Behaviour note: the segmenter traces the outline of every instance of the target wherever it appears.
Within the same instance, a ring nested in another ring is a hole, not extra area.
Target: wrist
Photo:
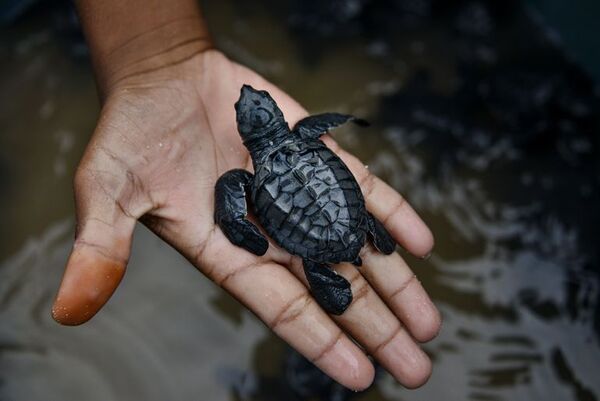
[[[169,67],[173,67],[190,59],[211,47],[211,43],[207,32],[203,30],[198,21],[190,19],[179,21],[174,21],[154,30],[144,33],[117,47],[94,64],[101,93],[107,94],[116,88],[136,81],[143,80],[145,75],[163,72],[169,74]]]
[[[87,41],[90,48],[91,57],[99,92],[103,99],[119,86],[127,86],[130,82],[142,81],[147,74],[169,74],[173,67],[212,47],[209,35],[195,1],[177,0],[178,7],[173,7],[172,3],[159,0],[157,4],[152,0],[130,0],[124,2],[109,0],[98,2],[94,0],[78,0],[77,5]]]

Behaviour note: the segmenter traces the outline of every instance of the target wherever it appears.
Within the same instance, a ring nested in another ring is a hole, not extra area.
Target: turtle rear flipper
[[[328,266],[305,259],[303,261],[304,269],[312,294],[322,308],[327,312],[336,315],[341,315],[351,303],[353,298],[350,283],[343,277],[339,275]]]
[[[330,130],[349,121],[351,121],[360,126],[367,126],[370,124],[363,119],[357,118],[351,115],[336,113],[325,113],[321,114],[310,116],[298,121],[292,131],[303,139],[318,139],[321,135],[325,134]]]
[[[396,247],[396,242],[385,228],[382,223],[378,220],[370,213],[368,213],[368,230],[370,235],[377,250],[386,255],[388,255],[394,252]]]
[[[235,245],[243,248],[256,255],[261,256],[265,254],[268,248],[268,241],[255,225],[246,219],[247,214],[246,193],[246,189],[253,179],[253,175],[247,171],[239,169],[235,169],[227,172],[218,179],[215,189],[215,222],[221,229],[227,238]]]

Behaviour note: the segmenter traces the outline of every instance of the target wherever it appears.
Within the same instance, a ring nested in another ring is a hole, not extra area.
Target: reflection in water
[[[1,126],[7,128],[0,147],[0,182],[6,191],[0,201],[7,218],[1,248],[5,259],[0,270],[0,400],[123,399],[168,400],[306,400],[598,400],[600,393],[598,377],[600,328],[599,231],[599,100],[593,81],[567,58],[554,37],[518,2],[446,1],[438,0],[398,1],[389,0],[257,2],[250,8],[245,1],[207,3],[206,12],[220,47],[285,88],[313,111],[338,110],[369,117],[375,125],[368,133],[342,129],[337,138],[412,202],[437,233],[436,252],[427,262],[406,257],[443,312],[444,326],[439,338],[425,347],[434,360],[434,374],[425,388],[406,392],[382,371],[375,387],[364,393],[348,393],[310,367],[238,304],[194,271],[184,260],[145,230],[138,230],[128,274],[114,298],[92,322],[77,328],[58,327],[49,317],[50,304],[70,246],[72,220],[60,220],[71,211],[70,177],[96,117],[95,95],[88,67],[67,56],[66,49],[78,55],[78,37],[71,28],[58,30],[67,46],[55,46],[56,35],[35,12],[15,24],[0,41],[0,54],[8,62],[0,67]]]
[[[50,227],[39,239],[31,241],[16,255],[5,262],[0,269],[0,319],[3,323],[0,329],[0,370],[3,379],[0,388],[1,400],[122,400],[228,399],[228,389],[216,385],[217,373],[223,366],[248,367],[255,344],[266,335],[267,329],[247,313],[235,324],[224,318],[211,306],[211,300],[220,291],[191,268],[185,260],[145,229],[137,230],[132,259],[126,278],[110,303],[92,322],[76,329],[58,326],[51,318],[48,311],[71,245],[73,223],[70,219]]]

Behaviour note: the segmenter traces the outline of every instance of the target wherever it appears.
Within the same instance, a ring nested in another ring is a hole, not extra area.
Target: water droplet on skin
[[[364,168],[368,170],[369,168],[369,166],[368,165],[363,166],[366,167]]]
[[[150,149],[150,145],[146,145],[146,149]]]
[[[159,142],[158,146],[161,147],[163,147],[163,143],[161,142]]]

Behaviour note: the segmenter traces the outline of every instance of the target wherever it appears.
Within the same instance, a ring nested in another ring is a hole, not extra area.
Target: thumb
[[[79,196],[76,188],[76,202],[78,219],[75,242],[67,263],[64,275],[52,309],[52,316],[59,323],[66,325],[78,325],[87,321],[99,311],[116,289],[123,277],[130,253],[132,238],[136,220],[133,216],[126,214],[117,201],[107,198],[104,193],[93,196],[95,191],[90,191],[92,196]]]

